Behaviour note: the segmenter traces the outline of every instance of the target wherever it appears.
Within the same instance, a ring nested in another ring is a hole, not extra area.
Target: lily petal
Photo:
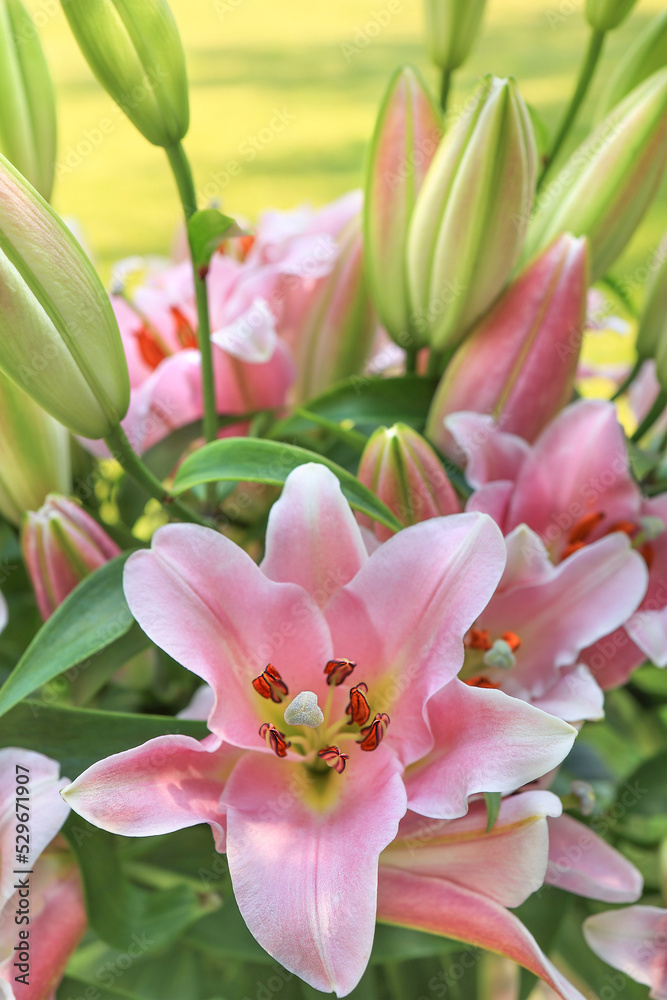
[[[208,737],[201,743],[187,736],[171,735],[155,738],[136,748],[113,755],[92,765],[62,792],[63,799],[79,814],[94,825],[113,833],[129,836],[154,836],[173,832],[205,822],[211,826],[218,850],[224,850],[225,810],[220,804],[224,783],[239,758],[239,751],[224,744],[215,736]]]
[[[484,792],[510,792],[542,776],[563,761],[573,744],[577,731],[568,724],[498,690],[476,688],[455,679],[428,702],[428,715],[433,731],[439,734],[436,748],[407,771],[406,780],[410,808],[426,816],[445,819],[464,815],[468,807],[468,796]]]
[[[297,583],[322,607],[341,586],[350,582],[368,559],[361,531],[335,475],[328,468],[313,463],[301,466],[289,475],[280,498],[271,509],[266,539],[266,555],[260,567],[271,581]]]
[[[546,882],[578,895],[611,903],[635,902],[642,894],[643,880],[641,874],[626,858],[599,837],[589,828],[567,814],[549,820],[549,864]]]
[[[333,803],[317,805],[318,791],[301,765],[249,753],[235,770],[223,795],[228,814],[227,856],[236,900],[250,931],[269,954],[316,989],[345,996],[354,988],[364,971],[371,952],[375,925],[378,857],[395,836],[406,805],[400,765],[392,753],[381,748],[364,760],[351,760],[342,781],[333,771],[324,777],[333,798]]]
[[[583,925],[584,936],[590,948],[601,958],[614,968],[619,969],[637,982],[651,987],[650,996],[656,1000],[667,1000],[667,910],[651,906],[633,906],[626,908],[597,914],[588,918]]]
[[[497,903],[481,894],[440,879],[384,868],[380,872],[378,895],[378,919],[382,922],[408,927],[445,936],[507,956],[544,980],[562,1000],[584,1000],[582,994],[570,984],[542,952],[532,935],[515,916]]]

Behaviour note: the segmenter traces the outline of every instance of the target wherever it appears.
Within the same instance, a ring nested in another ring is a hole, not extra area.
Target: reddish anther
[[[389,716],[385,713],[378,713],[370,726],[363,728],[361,731],[362,740],[357,741],[362,751],[375,751],[383,739],[390,721]]]
[[[331,767],[335,769],[337,773],[341,774],[344,772],[349,755],[342,753],[337,746],[333,745],[323,749],[318,752],[318,756],[322,759]]]
[[[176,324],[176,337],[180,345],[183,349],[194,348],[198,347],[197,335],[188,321],[181,311],[175,307],[171,307],[172,316]]]
[[[268,700],[269,699],[276,703],[280,703],[289,692],[279,673],[270,663],[260,675],[252,681],[252,685],[256,692]]]
[[[491,681],[487,678],[483,676],[476,676],[463,680],[467,685],[487,689],[500,689],[500,685]]]
[[[477,629],[473,628],[470,631],[466,640],[466,644],[468,648],[486,651],[490,650],[493,645],[491,641],[489,631],[485,629]]]
[[[639,548],[639,553],[643,558],[649,570],[651,569],[655,558],[655,551],[653,545],[649,543],[646,543]]]
[[[616,532],[620,532],[630,536],[634,535],[637,531],[639,526],[633,521],[623,519],[612,523],[607,530],[606,535],[611,534]]]
[[[368,690],[367,685],[361,682],[350,690],[350,700],[346,709],[346,714],[351,715],[348,724],[355,724],[361,726],[367,722],[370,716],[370,708],[367,700],[365,696]]]
[[[521,640],[519,636],[512,632],[508,631],[502,633],[501,638],[508,644],[510,648],[513,653],[519,649],[521,645]]]
[[[587,541],[590,535],[605,517],[604,511],[594,511],[585,515],[574,524],[568,536],[568,540],[569,544]]]
[[[151,331],[147,327],[143,326],[136,336],[137,345],[142,358],[147,365],[154,370],[168,356],[167,353],[159,343]]]
[[[348,659],[335,659],[329,661],[326,665],[324,671],[327,676],[327,682],[330,686],[334,685],[337,686],[343,683],[349,677],[356,667],[356,663]]]
[[[586,546],[586,542],[582,541],[578,541],[573,543],[568,544],[563,551],[561,557],[561,561],[563,561],[573,554],[574,552],[578,551]]]
[[[287,755],[287,750],[292,744],[285,739],[285,734],[281,732],[274,726],[268,723],[263,723],[259,729],[259,734],[263,739],[267,740],[268,744],[278,757],[283,758]]]

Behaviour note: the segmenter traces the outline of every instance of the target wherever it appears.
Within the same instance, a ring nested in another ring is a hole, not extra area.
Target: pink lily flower
[[[667,1000],[667,910],[652,906],[637,905],[623,909],[600,913],[587,918],[583,925],[584,936],[589,946],[597,955],[614,968],[619,970],[639,983],[651,987],[650,996],[654,1000]]]
[[[593,643],[581,656],[604,690],[625,682],[632,670],[648,659],[660,666],[667,666],[667,591],[662,583],[667,573],[667,495],[645,500],[630,473],[626,441],[613,404],[593,399],[572,404],[560,413],[531,446],[522,439],[504,431],[490,417],[467,413],[451,415],[445,422],[455,442],[456,458],[466,464],[466,476],[475,489],[466,509],[489,512],[506,535],[524,523],[542,539],[554,564],[584,565],[581,558],[593,559],[589,553],[624,535],[648,567],[648,586],[635,614],[630,614],[626,622]]]
[[[69,958],[86,929],[86,916],[80,877],[72,858],[52,844],[70,810],[58,792],[69,783],[67,778],[61,778],[59,764],[41,753],[17,748],[0,749],[0,997],[4,1000],[52,1000]],[[19,933],[23,925],[15,922],[16,911],[20,909],[21,890],[16,888],[17,879],[28,878],[30,889],[30,934],[29,987],[15,979],[23,970],[16,968],[14,963],[21,960],[15,949],[22,943]],[[27,788],[30,813],[28,859],[25,865],[26,875],[17,874],[23,867],[16,857],[17,822],[16,800],[22,801],[16,787]],[[17,774],[28,778],[27,785],[17,780]]]
[[[505,546],[492,519],[472,513],[436,518],[405,529],[368,556],[360,529],[332,473],[312,464],[293,471],[270,515],[265,556],[260,568],[226,537],[192,525],[169,525],[156,532],[151,549],[134,554],[127,563],[124,591],[133,614],[151,639],[212,687],[215,700],[207,722],[212,733],[200,743],[184,736],[166,736],[94,764],[63,793],[71,807],[101,828],[133,836],[160,834],[207,821],[219,850],[226,850],[235,896],[250,931],[273,957],[316,988],[346,996],[360,979],[371,951],[376,916],[378,856],[393,842],[406,810],[442,820],[465,815],[469,796],[485,791],[510,792],[559,764],[573,743],[573,727],[499,691],[470,687],[456,678],[464,659],[462,639],[493,593],[504,568]]]
[[[21,542],[24,559],[33,587],[40,613],[45,621],[85,577],[120,553],[120,549],[107,533],[77,502],[56,494],[50,494],[39,511],[27,512],[22,525]]]

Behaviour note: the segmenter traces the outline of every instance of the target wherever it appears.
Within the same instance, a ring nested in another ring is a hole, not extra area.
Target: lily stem
[[[610,398],[610,401],[614,401],[624,394],[630,387],[639,373],[644,361],[644,358],[638,358],[635,364],[625,380],[621,384]]]
[[[126,472],[154,498],[162,504],[169,510],[185,521],[209,527],[212,523],[203,518],[187,505],[176,498],[172,497],[166,488],[144,463],[132,448],[123,430],[119,425],[105,437],[105,441],[112,455],[121,465]]]
[[[631,436],[632,442],[638,442],[651,428],[659,418],[667,407],[667,390],[661,390],[649,412]]]
[[[603,47],[605,36],[605,32],[593,30],[591,34],[588,47],[575,90],[552,147],[548,154],[537,186],[539,192],[575,121],[593,78]]]
[[[451,86],[452,78],[452,72],[448,69],[442,70],[440,94],[440,105],[443,115],[446,113]]]
[[[417,348],[407,348],[406,350],[405,369],[408,374],[416,372],[417,362],[417,357],[418,353]]]
[[[211,442],[217,439],[218,425],[210,332],[210,324],[206,280],[197,272],[193,256],[194,279],[198,321],[198,340],[201,356],[204,409],[203,428],[206,441]],[[177,186],[187,225],[192,216],[197,210],[197,201],[191,167],[181,142],[165,149]],[[188,239],[192,251],[192,246],[188,231]]]

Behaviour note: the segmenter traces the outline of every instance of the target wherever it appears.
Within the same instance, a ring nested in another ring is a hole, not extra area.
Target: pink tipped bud
[[[407,526],[438,516],[459,512],[460,505],[454,490],[437,455],[426,441],[413,429],[403,424],[398,424],[390,429],[380,427],[369,439],[361,459],[358,478],[382,500],[402,523]],[[385,542],[392,534],[391,530],[377,523],[363,521],[367,526],[372,527],[378,539]]]
[[[531,441],[571,398],[579,355],[585,318],[588,271],[586,240],[563,234],[532,262],[506,291],[459,350],[449,366],[434,397],[427,425],[427,437],[441,450],[446,451],[448,442],[443,420],[449,414],[462,410],[492,414],[505,430]]]
[[[99,524],[75,502],[59,495],[51,494],[39,511],[27,513],[23,523],[21,538],[24,557],[33,586],[41,615],[46,620],[85,577],[120,553],[120,549]]]

